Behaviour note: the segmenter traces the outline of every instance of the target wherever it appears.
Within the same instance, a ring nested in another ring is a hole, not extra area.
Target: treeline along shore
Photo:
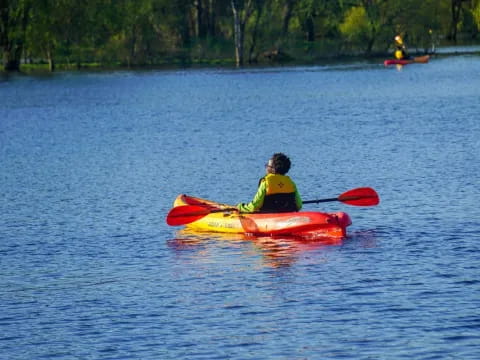
[[[242,66],[251,64],[276,63],[293,61],[307,63],[338,56],[362,56],[369,57],[389,54],[394,36],[400,33],[413,53],[432,52],[441,42],[478,41],[480,25],[480,0],[203,0],[0,0],[0,48],[3,71],[17,71],[22,68],[42,67],[52,71],[59,68],[79,68],[87,66],[141,66],[207,64]]]

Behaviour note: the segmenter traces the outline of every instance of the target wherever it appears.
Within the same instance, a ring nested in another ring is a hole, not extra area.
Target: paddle
[[[237,208],[213,209],[205,206],[197,205],[182,205],[173,208],[168,214],[166,220],[167,224],[171,226],[175,226],[184,225],[193,222],[202,218],[212,213],[220,212],[224,212],[237,211]]]
[[[181,205],[173,208],[168,214],[166,219],[167,225],[174,226],[184,225],[200,219],[212,213],[237,211],[237,208],[214,209],[205,206],[197,205]],[[349,190],[336,198],[303,201],[303,204],[339,201],[346,204],[356,206],[373,206],[379,204],[379,197],[373,188],[366,187]]]
[[[371,188],[367,187],[363,187],[350,190],[343,193],[336,198],[303,201],[303,204],[314,203],[328,202],[335,201],[339,201],[346,204],[354,206],[376,206],[379,202],[379,197],[375,190]]]

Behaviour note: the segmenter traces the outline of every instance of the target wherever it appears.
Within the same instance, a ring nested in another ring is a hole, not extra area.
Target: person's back
[[[282,153],[275,153],[266,165],[266,169],[267,175],[260,179],[258,190],[253,200],[247,204],[238,204],[237,207],[240,212],[288,212],[301,210],[302,205],[302,201],[296,185],[290,177],[286,175],[290,168],[291,164],[290,159]]]
[[[266,189],[264,201],[260,211],[265,212],[283,212],[298,211],[295,199],[296,186],[289,176],[278,174],[267,174],[261,181],[265,182]]]

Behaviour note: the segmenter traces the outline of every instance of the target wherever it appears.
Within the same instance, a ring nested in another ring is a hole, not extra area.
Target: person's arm
[[[254,212],[260,209],[263,205],[266,193],[266,185],[265,181],[261,181],[256,194],[255,195],[252,201],[247,204],[241,203],[237,205],[237,209],[241,212],[245,213],[249,213]]]
[[[301,197],[295,184],[295,198],[297,210],[300,210],[302,208],[303,202]]]

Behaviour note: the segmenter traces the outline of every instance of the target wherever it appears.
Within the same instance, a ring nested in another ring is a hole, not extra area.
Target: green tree
[[[244,65],[244,45],[245,33],[246,25],[248,21],[254,10],[254,0],[231,0],[231,5],[233,16],[234,32],[235,52],[235,56],[236,66],[240,67]]]
[[[474,2],[473,0],[472,11],[472,15],[477,27],[477,29],[480,29],[480,0],[475,0]]]
[[[386,11],[385,3],[378,0],[362,0],[357,3],[357,6],[349,7],[346,10],[344,18],[340,26],[340,30],[342,34],[353,47],[359,47],[367,54],[371,53],[378,36],[384,31],[388,23],[389,15]]]
[[[0,44],[3,54],[3,65],[5,70],[10,71],[18,71],[20,67],[21,56],[25,48],[26,36],[26,32],[32,8],[32,2],[29,0],[0,0]]]
[[[348,9],[345,15],[344,21],[340,25],[340,30],[341,32],[347,40],[353,43],[361,43],[370,42],[372,35],[372,28],[365,9],[363,6],[356,6]]]

